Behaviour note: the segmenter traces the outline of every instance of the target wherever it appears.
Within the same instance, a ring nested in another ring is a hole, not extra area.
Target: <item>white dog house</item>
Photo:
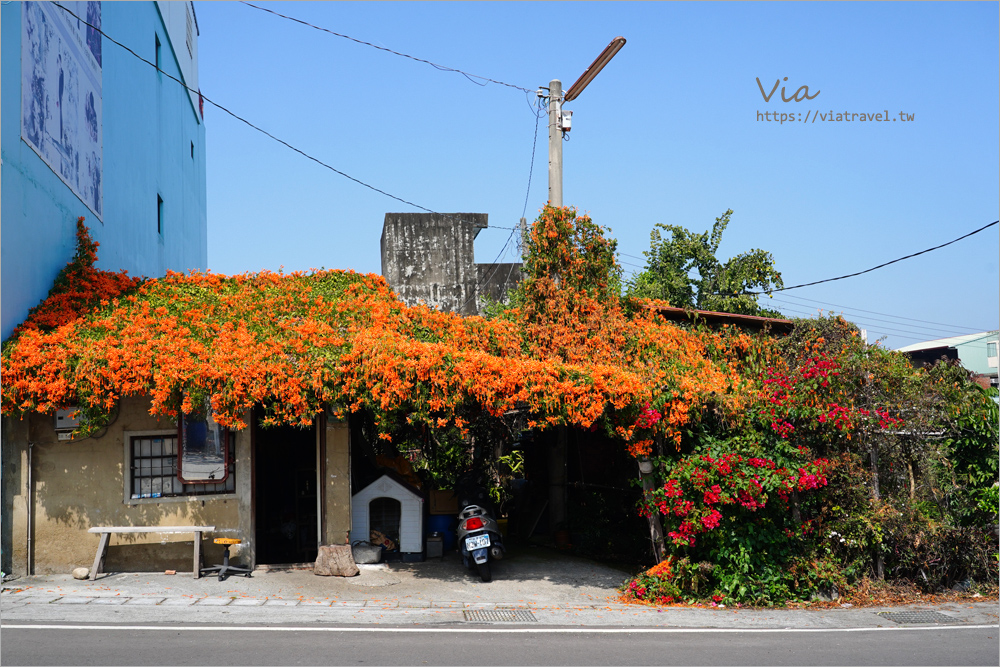
[[[351,542],[368,541],[372,530],[376,529],[397,543],[401,553],[423,553],[423,534],[424,500],[416,489],[386,474],[376,480],[353,496],[352,501],[352,526],[350,534]]]

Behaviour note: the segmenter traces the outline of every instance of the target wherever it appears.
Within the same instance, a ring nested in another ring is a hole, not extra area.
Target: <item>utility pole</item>
[[[562,195],[563,169],[562,162],[562,148],[563,136],[562,107],[563,97],[561,81],[557,79],[550,81],[549,90],[549,122],[548,126],[549,136],[549,203],[553,206],[559,207],[563,206]]]
[[[572,111],[563,112],[563,103],[571,101],[577,97],[626,43],[625,37],[618,36],[610,43],[576,81],[564,95],[560,79],[551,80],[548,91],[549,131],[549,203],[553,206],[563,206],[563,173],[562,142],[564,133],[570,131]],[[538,96],[543,96],[540,90]]]
[[[562,143],[564,133],[570,131],[572,111],[563,111],[563,104],[576,98],[626,43],[625,37],[618,36],[610,43],[569,89],[564,96],[560,79],[551,80],[548,88],[549,172],[549,204],[556,207],[563,207],[563,166]],[[549,449],[549,498],[548,502],[549,516],[549,529],[553,536],[567,527],[567,470],[568,426],[561,426],[556,429],[556,436]],[[537,96],[546,97],[540,89]],[[662,550],[662,528],[659,543]],[[654,534],[654,550],[657,542]]]

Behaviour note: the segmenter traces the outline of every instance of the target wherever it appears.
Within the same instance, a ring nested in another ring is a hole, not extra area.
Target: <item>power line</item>
[[[244,5],[317,30],[363,45],[429,65],[440,71],[460,73],[473,83],[482,86],[492,83],[512,88],[530,93],[535,91],[520,86],[469,73],[462,70],[437,64],[427,60],[403,53],[321,27],[300,19],[283,14],[242,0]],[[482,83],[474,79],[480,79]]]
[[[808,318],[814,317],[815,313],[806,312],[792,308],[778,306],[779,309],[783,314],[789,312],[805,316]],[[892,333],[891,335],[912,340],[919,341],[927,340],[925,338],[919,337],[912,335],[907,335],[896,333]],[[888,330],[886,329],[874,327],[869,327],[872,331],[879,332],[888,332]],[[863,324],[868,325],[863,322],[851,321],[855,324]]]
[[[341,176],[364,187],[397,201],[429,213],[440,215],[450,219],[458,219],[451,215],[438,212],[390,193],[356,178],[311,155],[274,135],[204,95],[201,91],[190,88],[183,81],[164,71],[125,45],[106,34],[101,28],[86,21],[69,9],[57,3],[52,3],[85,25],[93,29],[107,39],[187,90],[198,95],[201,99],[257,131],[308,159]]]
[[[966,329],[972,332],[979,332],[983,329],[929,321],[883,313],[876,311],[871,311],[855,307],[829,303],[796,295],[783,295],[787,298],[791,298],[818,304],[843,308],[859,312],[884,316],[896,319],[906,320],[919,323],[937,325],[959,329]],[[929,329],[932,327],[920,327]]]
[[[914,331],[906,329],[899,329],[875,324],[863,319],[857,319],[853,318],[845,318],[857,325],[861,325],[873,331],[881,332],[898,337],[923,342],[928,341],[928,335],[918,331]],[[783,312],[791,312],[811,318],[815,316],[816,312],[808,312],[779,305],[778,308]],[[985,343],[976,343],[971,346],[985,348]]]
[[[540,104],[537,103],[534,111],[535,119],[535,127],[533,141],[531,158],[529,170],[529,175],[524,204],[521,217],[525,218],[530,193],[537,142],[539,120],[542,114]]]
[[[534,135],[527,190],[521,218],[525,217],[530,192],[537,141],[539,122],[541,115],[539,104],[535,113],[535,120]],[[491,264],[492,271],[483,283],[488,285],[496,273],[500,266],[499,261],[507,250],[515,234],[519,232],[519,227],[514,227],[497,256]],[[459,311],[463,310],[477,296],[474,294],[469,296],[459,309]],[[508,281],[513,269],[513,265],[508,273]],[[477,288],[479,284],[477,280]]]
[[[928,327],[918,324],[910,324],[906,322],[899,322],[877,318],[854,314],[849,311],[840,311],[846,317],[860,317],[867,321],[876,322],[898,326],[902,326],[920,329],[924,329],[930,332],[924,335],[933,336],[946,337],[941,334],[946,334],[947,336],[966,335],[958,333],[953,330],[943,329],[935,327]],[[801,307],[803,304],[792,302],[787,302],[776,299],[774,300],[780,303],[784,303]],[[832,311],[832,309],[826,309]]]
[[[948,246],[985,230],[1000,223],[999,219],[962,236],[940,245],[933,247],[895,259],[865,270],[833,278],[825,279],[797,285],[762,291],[746,291],[739,293],[717,294],[721,296],[758,295],[786,291],[819,284],[836,281],[865,274],[901,261],[915,257]]]
[[[897,329],[892,327],[888,327],[880,325],[874,325],[866,319],[858,319],[854,317],[848,317],[848,314],[840,313],[840,315],[857,324],[862,324],[869,327],[880,330],[923,336],[920,340],[926,340],[929,334],[908,329]],[[797,311],[786,307],[784,309],[801,313],[804,311]],[[779,303],[787,303],[776,300]],[[810,314],[811,316],[815,315],[815,312]],[[791,304],[795,305],[799,304]]]

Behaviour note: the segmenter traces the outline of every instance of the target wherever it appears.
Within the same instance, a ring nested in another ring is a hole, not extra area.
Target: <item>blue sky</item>
[[[657,221],[703,231],[729,207],[735,212],[719,253],[723,259],[755,247],[771,251],[787,286],[847,274],[951,240],[997,219],[1000,199],[1000,119],[998,3],[471,3],[281,2],[262,5],[336,32],[438,63],[533,90],[558,77],[568,88],[612,38],[622,34],[629,42],[581,96],[565,107],[574,111],[571,139],[564,144],[564,200],[613,230],[627,274],[641,268],[651,229]],[[206,96],[356,179],[437,212],[487,212],[492,227],[477,238],[477,262],[516,261],[516,248],[502,249],[526,204],[530,221],[547,200],[547,135],[545,118],[539,124],[533,167],[534,96],[497,84],[475,85],[463,77],[324,33],[234,2],[198,2],[200,86]],[[207,104],[209,268],[225,274],[264,269],[345,268],[380,273],[379,242],[385,212],[417,210],[351,182],[276,143]],[[922,340],[998,328],[1000,276],[997,226],[962,242],[863,276],[777,294],[768,303],[792,316],[841,311],[891,348]],[[758,122],[756,113],[876,113],[913,114],[912,122]],[[779,78],[788,96],[804,84],[816,98],[798,103],[763,99],[756,78],[769,90]]]

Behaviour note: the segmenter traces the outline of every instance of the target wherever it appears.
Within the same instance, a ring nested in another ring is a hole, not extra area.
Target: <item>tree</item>
[[[746,294],[752,291],[769,292],[774,289],[783,287],[781,275],[775,268],[772,254],[756,248],[723,262],[716,258],[722,235],[729,223],[733,210],[728,210],[717,219],[710,232],[694,233],[680,226],[657,223],[651,233],[651,248],[644,253],[647,259],[647,267],[628,284],[628,295],[634,297],[666,300],[671,306],[770,317],[781,317],[781,313],[759,306],[756,294]]]

